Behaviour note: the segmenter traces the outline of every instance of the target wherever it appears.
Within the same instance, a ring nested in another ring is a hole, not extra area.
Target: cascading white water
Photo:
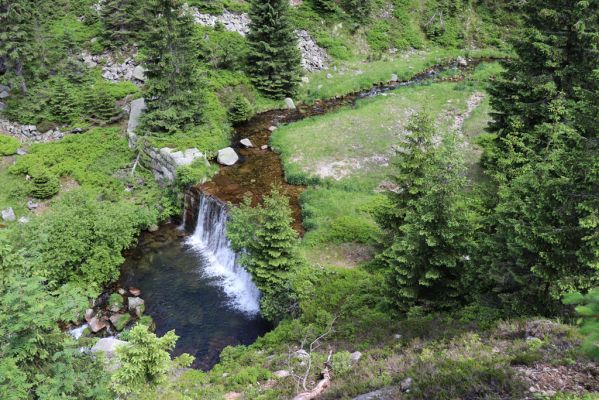
[[[257,315],[259,311],[259,304],[260,292],[252,281],[251,276],[244,268],[237,263],[237,256],[233,251],[226,235],[227,212],[225,206],[215,198],[201,194],[198,206],[197,224],[193,235],[188,238],[187,244],[206,258],[208,263],[204,271],[208,276],[215,277],[225,292],[230,301],[231,306],[249,315]]]

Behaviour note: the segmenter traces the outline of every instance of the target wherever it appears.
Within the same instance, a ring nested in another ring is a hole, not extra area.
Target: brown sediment
[[[247,122],[235,128],[232,146],[240,156],[240,160],[235,166],[221,167],[217,175],[209,182],[190,189],[191,193],[200,191],[213,196],[225,202],[236,205],[242,202],[245,197],[250,197],[254,205],[258,204],[264,196],[269,193],[273,185],[279,186],[289,198],[295,222],[294,227],[301,235],[304,231],[301,218],[300,194],[306,189],[302,186],[291,185],[286,182],[282,163],[279,155],[269,148],[262,151],[261,147],[269,144],[271,133],[270,128],[335,111],[342,107],[355,105],[357,100],[370,97],[402,87],[412,85],[426,80],[439,81],[454,81],[463,79],[463,76],[440,78],[439,74],[450,69],[469,70],[483,62],[496,61],[496,59],[482,58],[469,61],[467,66],[458,65],[457,62],[434,66],[404,81],[382,83],[374,86],[370,89],[327,100],[319,100],[311,104],[298,104],[296,110],[283,109],[266,111],[257,115]],[[244,148],[238,141],[245,138],[250,139],[254,148]],[[193,219],[193,215],[187,215]]]

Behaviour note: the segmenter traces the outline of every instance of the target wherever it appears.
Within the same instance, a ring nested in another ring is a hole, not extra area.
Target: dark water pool
[[[122,268],[120,283],[123,287],[139,287],[146,304],[146,313],[154,319],[156,326],[156,333],[160,336],[173,329],[180,338],[173,355],[188,353],[196,357],[193,367],[207,370],[217,363],[222,349],[228,345],[250,344],[270,329],[270,325],[257,314],[248,310],[240,311],[239,303],[240,299],[232,299],[230,291],[226,293],[226,279],[209,271],[213,269],[210,261],[197,247],[190,243],[183,233],[174,226],[167,225],[157,232],[145,234],[140,240],[138,247],[129,254]]]

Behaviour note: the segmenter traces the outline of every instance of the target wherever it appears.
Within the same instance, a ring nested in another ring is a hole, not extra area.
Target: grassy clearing
[[[346,62],[337,67],[337,71],[331,70],[323,71],[309,75],[310,82],[302,85],[297,96],[299,100],[310,103],[318,99],[327,99],[337,96],[341,96],[369,88],[378,83],[388,82],[393,74],[397,75],[399,80],[406,80],[419,72],[423,71],[432,66],[446,63],[460,56],[476,58],[493,57],[497,58],[506,57],[506,53],[494,49],[476,50],[442,49],[435,49],[426,51],[412,51],[398,55],[392,58],[373,62],[359,61]],[[330,74],[330,78],[326,77]]]
[[[440,129],[463,131],[467,140],[466,157],[470,164],[475,165],[481,153],[472,140],[484,131],[488,119],[489,105],[484,93],[485,82],[499,71],[499,67],[495,64],[481,66],[463,82],[424,84],[400,89],[387,95],[361,101],[353,108],[346,108],[334,113],[305,120],[281,128],[272,136],[272,145],[281,152],[287,180],[291,182],[311,185],[302,197],[303,217],[307,232],[304,240],[307,256],[313,261],[324,264],[339,265],[339,257],[327,257],[323,249],[327,246],[353,242],[368,245],[375,243],[379,231],[371,216],[372,209],[382,200],[390,161],[394,154],[393,146],[398,143],[411,116],[421,110],[426,110],[436,116]],[[348,257],[349,264],[354,264]]]

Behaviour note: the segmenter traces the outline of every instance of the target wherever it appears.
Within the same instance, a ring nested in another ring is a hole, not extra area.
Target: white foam
[[[233,252],[229,241],[226,236],[226,229],[227,213],[224,205],[215,199],[208,196],[202,195],[199,204],[198,221],[193,235],[187,239],[187,244],[205,258],[207,262],[204,272],[207,276],[216,278],[216,282],[220,285],[229,299],[230,306],[248,315],[253,316],[259,314],[259,306],[260,292],[252,281],[251,276],[237,261],[237,255]]]

